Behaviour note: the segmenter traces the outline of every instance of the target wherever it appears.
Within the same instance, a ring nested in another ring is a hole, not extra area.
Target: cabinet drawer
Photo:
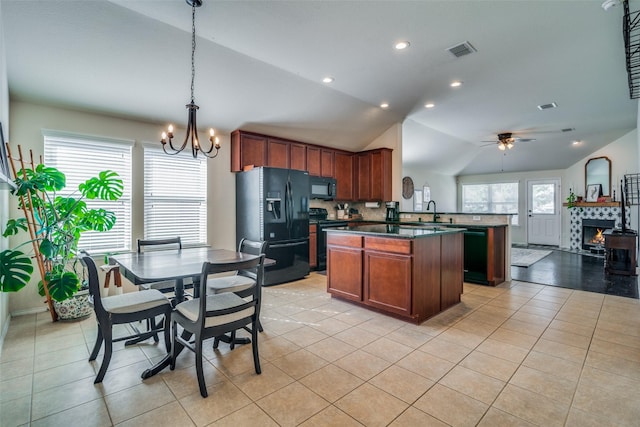
[[[412,254],[412,249],[411,240],[409,239],[383,238],[371,237],[365,237],[365,250],[374,250],[379,251],[396,253],[403,254]]]
[[[346,235],[335,234],[331,233],[327,233],[327,245],[345,246],[348,247],[362,248],[362,236]]]

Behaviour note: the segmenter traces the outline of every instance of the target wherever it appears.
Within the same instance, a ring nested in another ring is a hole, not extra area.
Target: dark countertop
[[[330,228],[325,231],[329,232],[333,232],[351,234],[370,235],[399,238],[416,238],[463,232],[464,228],[452,227],[452,228],[428,226],[423,227],[388,224],[381,223],[381,224],[351,226],[335,228]]]
[[[360,222],[370,224],[385,224],[415,227],[441,227],[464,228],[487,228],[506,227],[508,224],[484,224],[470,223],[466,224],[442,222],[420,222],[406,221],[394,222],[360,219],[355,220],[347,220],[351,223],[358,223]]]

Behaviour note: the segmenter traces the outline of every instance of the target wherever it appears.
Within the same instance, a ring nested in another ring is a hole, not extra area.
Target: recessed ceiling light
[[[577,140],[573,140],[575,141],[572,141],[572,145],[574,146],[578,146],[582,144],[582,141]]]
[[[398,50],[403,50],[409,47],[410,45],[411,44],[407,41],[402,41],[397,43],[396,43],[394,47]]]
[[[334,80],[334,78],[330,76],[326,76],[328,77],[325,77],[321,80],[325,83],[332,83]]]
[[[463,82],[461,81],[453,81],[450,85],[450,86],[456,88],[454,87],[459,87],[461,86]]]
[[[434,108],[435,104],[433,103],[428,103],[424,105],[426,106],[424,107],[429,108]]]
[[[554,102],[550,102],[552,103],[538,105],[537,108],[540,110],[552,109],[557,107],[557,104]]]
[[[380,106],[381,108],[385,109],[389,107],[389,104],[387,103],[381,103]]]

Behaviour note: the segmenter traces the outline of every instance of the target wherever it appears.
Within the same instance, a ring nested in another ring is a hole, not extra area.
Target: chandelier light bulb
[[[506,149],[504,144],[503,143],[499,143],[498,148],[500,149],[498,150],[505,151],[505,149]]]

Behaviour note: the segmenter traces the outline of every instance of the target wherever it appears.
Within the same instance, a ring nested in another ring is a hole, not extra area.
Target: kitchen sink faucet
[[[433,202],[433,221],[431,222],[439,222],[437,221],[440,216],[437,213],[436,203],[434,200],[430,200],[427,205],[427,212]]]

